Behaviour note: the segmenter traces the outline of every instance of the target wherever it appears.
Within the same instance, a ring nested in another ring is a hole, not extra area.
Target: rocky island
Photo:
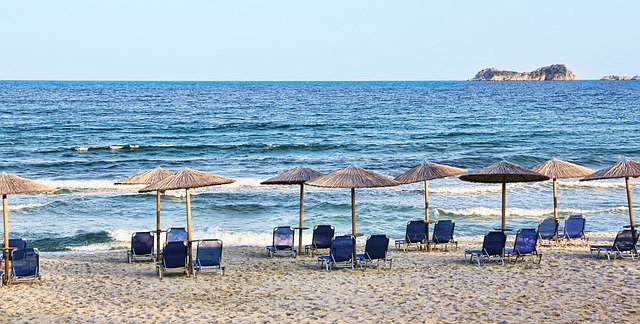
[[[637,75],[633,77],[616,75],[608,75],[603,77],[599,80],[613,81],[620,80],[640,80],[640,75]]]
[[[487,68],[480,71],[471,79],[468,81],[555,81],[576,80],[576,78],[572,71],[567,68],[564,64],[555,64],[550,66],[542,67],[531,72],[520,72],[500,70],[493,68]]]

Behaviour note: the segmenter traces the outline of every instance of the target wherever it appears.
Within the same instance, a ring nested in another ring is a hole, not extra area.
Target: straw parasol
[[[626,190],[628,202],[630,225],[631,229],[635,231],[635,226],[633,212],[632,198],[630,188],[630,177],[640,177],[640,163],[632,160],[622,159],[622,160],[609,167],[600,170],[584,178],[580,179],[580,181],[598,180],[602,179],[625,178]]]
[[[299,222],[299,240],[298,255],[302,254],[302,236],[303,224],[304,202],[304,184],[305,182],[316,178],[325,174],[310,168],[300,167],[296,167],[294,168],[262,182],[263,185],[287,185],[300,184],[300,199]]]
[[[149,185],[160,181],[175,174],[172,171],[159,167],[153,169],[143,172],[134,175],[114,183],[116,185]],[[157,226],[156,235],[156,260],[160,261],[160,233],[162,232],[160,218],[160,199],[161,191],[157,190],[156,193],[156,222]]]
[[[8,217],[8,212],[7,195],[14,194],[22,194],[40,192],[49,192],[55,190],[55,188],[49,187],[19,176],[2,172],[0,175],[0,195],[2,195],[3,216],[4,234],[4,250],[3,248],[4,256],[5,274],[4,279],[7,284],[9,281],[9,257],[9,240]]]
[[[400,183],[392,179],[368,170],[352,165],[318,177],[310,181],[307,181],[306,184],[313,186],[333,188],[351,188],[352,229],[352,235],[356,237],[356,211],[355,188],[363,188],[384,187],[400,185]],[[354,245],[353,257],[356,261],[356,251]]]
[[[545,175],[552,179],[553,185],[554,218],[558,220],[557,186],[557,179],[566,178],[580,178],[591,174],[595,171],[589,168],[565,161],[554,158],[534,166],[530,170]]]
[[[485,183],[502,183],[502,225],[501,230],[506,232],[506,183],[521,182],[531,182],[549,180],[549,177],[530,170],[516,164],[505,161],[503,161],[472,172],[459,177],[460,180],[472,182]]]
[[[191,230],[191,217],[190,194],[190,189],[195,188],[234,183],[235,180],[213,174],[187,168],[186,168],[178,172],[177,173],[158,182],[152,184],[140,190],[139,192],[161,191],[185,189],[186,193],[186,209],[187,231],[189,272],[191,275],[192,271]]]

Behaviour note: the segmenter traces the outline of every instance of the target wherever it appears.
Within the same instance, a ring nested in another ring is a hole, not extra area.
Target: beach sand
[[[225,276],[211,272],[188,278],[181,274],[170,274],[160,281],[151,262],[126,263],[126,251],[114,251],[90,253],[43,253],[41,260],[42,285],[23,283],[1,288],[0,322],[234,322],[314,322],[347,323],[356,322],[437,323],[478,321],[487,322],[637,322],[640,318],[638,284],[640,280],[640,262],[629,259],[610,261],[605,258],[591,259],[587,243],[582,242],[564,247],[540,247],[543,256],[541,266],[533,265],[530,260],[519,265],[491,263],[480,266],[463,262],[464,248],[480,248],[481,236],[460,241],[460,250],[451,252],[393,251],[393,268],[341,269],[329,271],[317,269],[315,259],[308,256],[268,258],[262,247],[225,247],[224,254],[226,269]],[[591,243],[611,243],[616,234],[612,233],[590,233]],[[508,244],[512,245],[514,236],[510,234]]]

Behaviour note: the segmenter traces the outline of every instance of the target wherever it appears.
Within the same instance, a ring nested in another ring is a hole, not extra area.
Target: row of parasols
[[[506,231],[506,183],[542,181],[553,179],[554,216],[558,218],[557,205],[557,191],[556,178],[582,178],[581,181],[602,179],[625,178],[630,222],[630,228],[635,228],[629,178],[640,176],[640,163],[624,159],[611,166],[595,172],[589,168],[557,159],[552,159],[528,169],[513,163],[504,161],[470,172],[464,169],[435,163],[423,162],[394,179],[376,173],[353,165],[325,174],[309,168],[297,167],[262,182],[262,184],[287,185],[300,185],[300,210],[299,214],[300,232],[303,226],[304,200],[304,185],[334,188],[351,188],[352,224],[352,234],[356,236],[356,211],[355,188],[385,187],[418,182],[424,182],[425,222],[429,222],[428,181],[458,175],[460,180],[481,183],[502,183],[502,230]],[[156,208],[156,216],[157,233],[161,233],[160,218],[160,196],[163,191],[182,189],[186,190],[186,221],[188,242],[192,241],[191,232],[190,189],[232,183],[236,180],[217,175],[187,168],[175,173],[160,167],[134,175],[115,184],[146,185],[140,192],[156,192],[157,199]],[[4,256],[7,261],[9,250],[9,241],[7,195],[54,191],[55,189],[21,177],[3,172],[0,176],[0,193],[2,197],[4,233]],[[300,233],[298,251],[302,251],[302,237]],[[157,252],[160,252],[160,240],[157,240]],[[5,274],[9,271],[8,265],[5,261]],[[189,261],[191,265],[192,254],[189,248]]]

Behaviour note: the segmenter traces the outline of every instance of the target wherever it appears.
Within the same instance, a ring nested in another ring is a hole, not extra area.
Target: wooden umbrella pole
[[[352,234],[355,239],[356,236],[356,205],[355,192],[355,188],[351,188],[351,195],[352,215]],[[353,249],[353,253],[352,257],[354,262],[356,261],[356,247],[354,243]]]
[[[630,225],[631,229],[634,230],[635,228],[633,212],[632,199],[630,188],[630,181],[629,177],[625,177],[626,187],[628,202]]]
[[[160,261],[160,256],[161,244],[160,240],[161,228],[161,223],[160,212],[161,208],[160,203],[161,199],[161,195],[160,191],[156,191],[157,194],[156,199],[157,197],[156,210],[156,222],[157,226],[156,235],[156,261]]]
[[[9,257],[9,245],[8,222],[8,213],[7,196],[6,194],[2,196],[3,215],[4,233],[4,247],[3,251],[4,255],[4,283],[7,284],[9,283],[9,261],[8,263]]]
[[[554,210],[554,218],[557,220],[559,218],[558,213],[557,193],[557,179],[555,178],[553,178],[553,192]]]
[[[192,241],[191,230],[191,215],[190,196],[190,192],[188,188],[186,190],[186,206],[187,228],[187,233],[188,263],[189,261],[188,270],[188,274],[190,275],[193,273],[192,262],[191,239]]]
[[[428,184],[428,180],[424,180],[424,187],[425,195],[424,193],[425,201],[425,224],[426,222],[425,230],[425,241],[427,244],[427,251],[431,250],[430,249],[430,245],[428,244],[429,236],[429,195]]]
[[[506,182],[502,182],[502,232],[505,232],[506,230]]]
[[[300,183],[300,201],[299,222],[299,238],[298,255],[302,255],[302,234],[303,229],[304,200],[304,183]]]

